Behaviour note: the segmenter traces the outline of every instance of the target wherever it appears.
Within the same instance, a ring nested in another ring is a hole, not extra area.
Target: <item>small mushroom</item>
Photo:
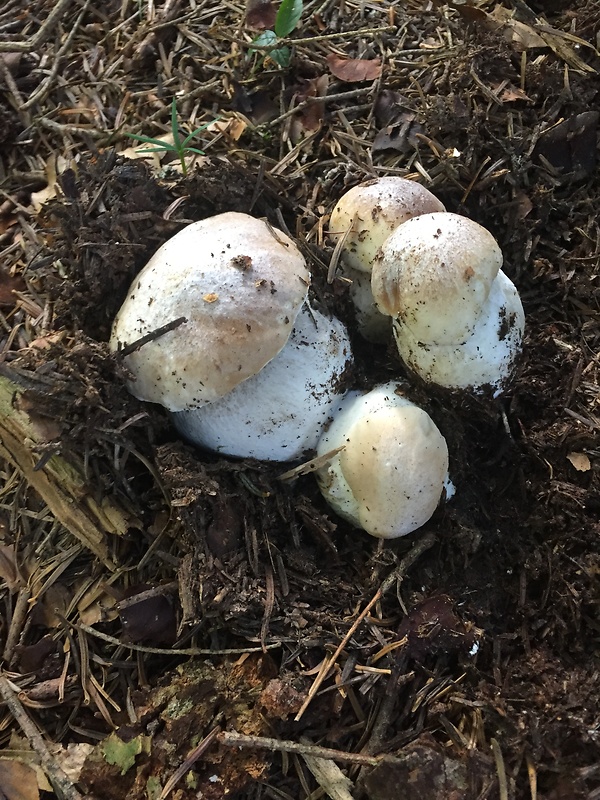
[[[323,428],[346,391],[346,373],[352,363],[350,343],[345,328],[339,320],[328,317],[305,304],[298,315],[289,340],[279,354],[254,376],[244,381],[222,398],[201,408],[174,413],[171,418],[179,432],[190,441],[211,450],[238,457],[251,457],[264,460],[283,461],[298,459],[316,447]]]
[[[407,222],[391,234],[382,247],[373,265],[372,286],[374,297],[380,310],[394,318],[394,334],[400,355],[408,366],[426,381],[446,387],[481,391],[489,387],[495,396],[506,387],[520,352],[524,328],[524,313],[517,290],[502,270],[502,252],[491,233],[470,219],[451,213],[441,212],[422,215]]]
[[[389,382],[365,394],[352,393],[344,399],[331,425],[318,442],[317,455],[324,458],[329,453],[334,453],[327,465],[319,469],[316,474],[323,496],[336,512],[354,525],[379,538],[396,538],[416,530],[429,520],[437,506],[448,481],[448,451],[446,441],[429,415],[401,394],[396,383]]]
[[[389,334],[390,325],[375,305],[370,287],[370,277],[373,261],[379,249],[387,238],[396,228],[415,216],[431,212],[444,211],[444,205],[423,186],[413,181],[395,176],[386,176],[353,187],[344,194],[333,209],[329,223],[329,235],[344,236],[340,257],[344,276],[351,280],[350,295],[355,306],[358,326],[361,333],[368,341],[379,342],[385,341]]]
[[[307,294],[310,277],[304,258],[292,240],[263,221],[242,213],[228,212],[189,225],[162,246],[135,279],[114,323],[110,344],[112,350],[116,351],[181,318],[183,322],[175,328],[146,342],[125,357],[124,362],[131,375],[128,387],[137,398],[161,404],[172,411],[196,408],[219,399],[263,368],[285,346]]]

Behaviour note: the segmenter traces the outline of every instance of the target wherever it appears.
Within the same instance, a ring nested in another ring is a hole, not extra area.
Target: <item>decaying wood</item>
[[[93,491],[77,468],[60,455],[53,455],[40,466],[40,454],[35,452],[38,436],[35,427],[27,413],[18,409],[15,404],[16,399],[22,391],[21,387],[4,376],[0,375],[0,456],[18,468],[27,482],[41,497],[57,520],[98,557],[110,570],[115,568],[109,557],[108,535],[123,535],[130,525],[128,515],[110,498],[95,499]]]

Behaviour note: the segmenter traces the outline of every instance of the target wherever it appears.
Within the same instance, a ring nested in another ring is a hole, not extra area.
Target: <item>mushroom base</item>
[[[408,327],[399,320],[394,321],[393,330],[399,353],[406,365],[426,382],[444,387],[482,392],[489,388],[495,397],[502,393],[510,381],[517,358],[521,351],[525,320],[522,304],[514,283],[500,270],[493,283],[485,305],[472,334],[464,343],[444,345],[420,342]]]

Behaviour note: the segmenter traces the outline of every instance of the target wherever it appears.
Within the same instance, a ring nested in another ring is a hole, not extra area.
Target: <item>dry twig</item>
[[[38,756],[41,765],[59,800],[83,800],[83,798],[51,753],[38,729],[31,720],[8,679],[3,674],[0,678],[0,694],[14,718],[20,727],[24,735]]]

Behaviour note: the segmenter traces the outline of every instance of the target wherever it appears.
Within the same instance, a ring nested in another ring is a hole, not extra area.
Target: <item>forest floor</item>
[[[290,62],[281,66],[251,45],[258,32],[273,25],[276,6],[213,0],[5,0],[0,9],[0,433],[1,639],[0,788],[8,800],[32,800],[51,788],[59,798],[279,798],[402,800],[598,800],[600,796],[600,337],[598,127],[600,6],[596,0],[432,2],[428,0],[309,0],[287,41]],[[159,245],[189,222],[231,209],[264,217],[299,240],[313,270],[313,291],[347,323],[355,349],[357,387],[407,376],[394,349],[364,343],[355,330],[343,279],[326,280],[334,245],[324,233],[333,204],[348,187],[379,175],[400,175],[422,182],[451,210],[487,226],[502,247],[505,270],[520,291],[528,320],[523,355],[511,389],[495,402],[412,387],[449,442],[455,496],[418,532],[384,544],[348,526],[326,506],[311,475],[281,480],[289,467],[206,455],[177,440],[164,412],[127,394],[122,365],[107,349],[111,324],[132,280]],[[184,174],[167,152],[139,158],[125,133],[169,137],[172,98],[184,131],[208,125],[193,144],[204,151]]]

